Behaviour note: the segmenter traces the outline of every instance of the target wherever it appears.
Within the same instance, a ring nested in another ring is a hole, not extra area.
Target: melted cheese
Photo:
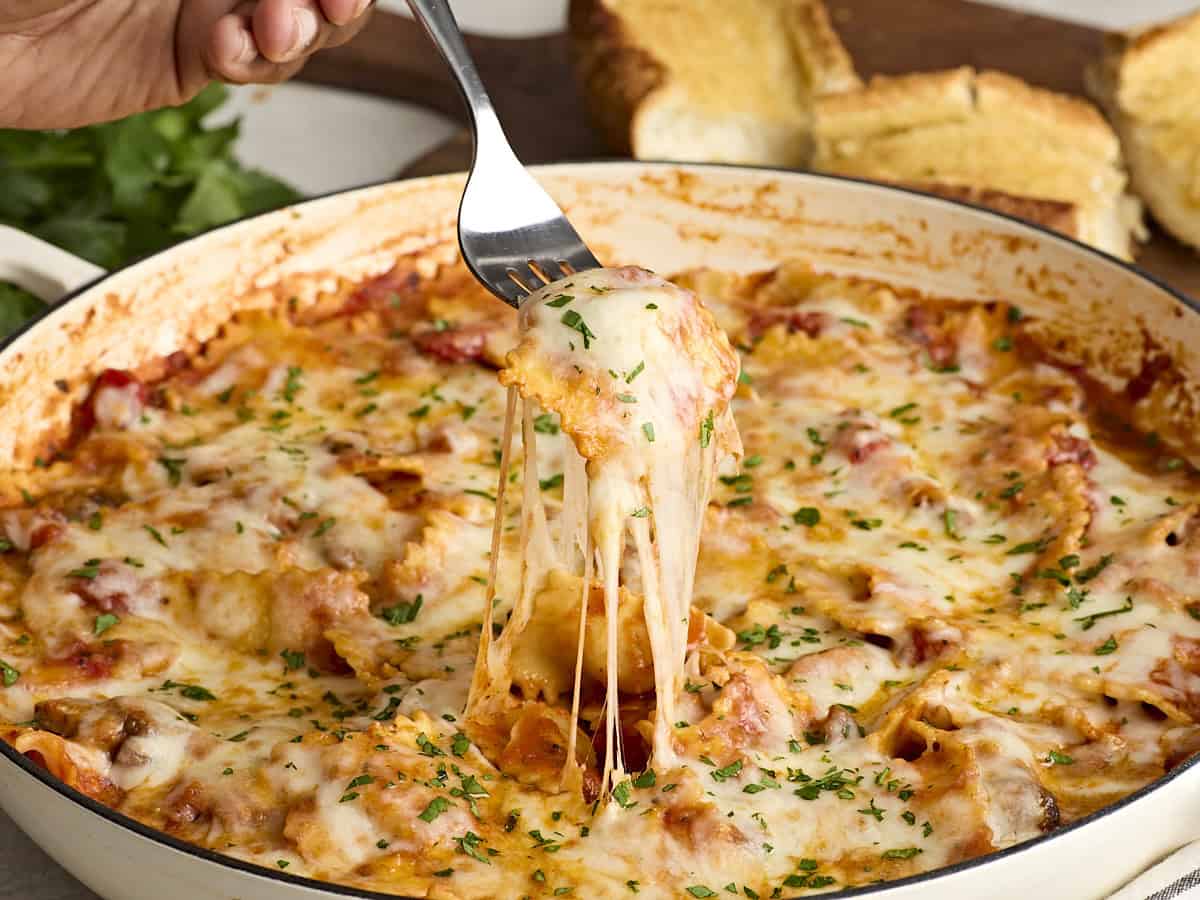
[[[500,381],[521,394],[522,437],[526,448],[522,522],[522,585],[509,627],[492,646],[490,590],[481,653],[481,677],[471,705],[487,705],[491,695],[509,690],[511,647],[539,614],[534,599],[552,570],[582,576],[582,591],[589,592],[594,569],[602,582],[605,629],[605,753],[601,784],[624,777],[619,727],[621,612],[622,557],[627,540],[636,549],[637,577],[630,589],[638,593],[654,671],[654,760],[669,767],[675,759],[671,736],[687,651],[693,581],[701,527],[718,459],[741,452],[729,407],[738,365],[729,343],[694,295],[641,269],[591,270],[548,285],[529,297],[521,307],[521,342],[509,356]],[[554,411],[573,446],[567,448],[563,488],[564,506],[556,535],[550,535],[538,485],[535,418],[540,407]],[[580,598],[572,712],[579,716],[589,597]],[[575,735],[572,731],[566,765],[575,767]],[[506,436],[510,436],[515,405],[510,398]]]
[[[151,388],[110,376],[91,431],[48,467],[0,479],[0,496],[16,497],[0,520],[0,736],[91,796],[185,840],[271,868],[398,895],[478,898],[570,890],[582,897],[676,896],[691,887],[769,896],[897,878],[1000,849],[1080,818],[1145,786],[1200,748],[1200,479],[1166,444],[1113,421],[1142,411],[1059,366],[1048,328],[1005,307],[938,300],[818,274],[797,263],[748,277],[696,271],[674,280],[699,294],[739,352],[743,376],[730,404],[746,453],[722,469],[706,453],[734,455],[733,431],[720,411],[738,360],[668,339],[678,323],[705,321],[691,300],[642,272],[595,273],[530,302],[525,333],[457,269],[420,284],[398,273],[318,299],[332,319],[299,310],[235,321],[190,364]],[[701,425],[714,412],[710,447],[700,447]],[[519,348],[495,378],[505,341]],[[609,756],[607,801],[596,808]]]

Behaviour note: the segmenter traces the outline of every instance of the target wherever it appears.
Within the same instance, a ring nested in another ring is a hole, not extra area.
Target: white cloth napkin
[[[1200,900],[1200,840],[1183,847],[1145,871],[1111,896],[1108,900]]]

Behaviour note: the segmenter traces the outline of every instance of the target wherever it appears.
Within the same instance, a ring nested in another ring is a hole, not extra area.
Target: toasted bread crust
[[[1178,239],[1200,250],[1200,10],[1175,20],[1138,31],[1108,35],[1103,54],[1086,72],[1089,93],[1103,106],[1118,133],[1129,160],[1134,188],[1149,206],[1156,219]]]
[[[824,139],[865,137],[901,128],[908,129],[944,122],[963,121],[975,112],[1034,120],[1061,132],[1069,130],[1072,141],[1079,141],[1114,161],[1120,153],[1116,138],[1098,110],[1088,101],[1035,87],[1013,76],[990,70],[978,72],[968,66],[949,70],[873,77],[863,89],[819,97],[816,101],[818,135]]]
[[[995,71],[987,70],[978,73],[975,81],[980,108],[986,111],[1022,113],[1039,119],[1061,131],[1071,130],[1073,140],[1084,141],[1093,149],[1115,162],[1119,157],[1119,145],[1112,130],[1098,109],[1085,99],[1035,87],[1014,76]]]
[[[1080,238],[1080,210],[1074,203],[1016,195],[998,190],[933,182],[903,185],[951,199],[989,208],[1005,214],[1026,220],[1074,238]]]
[[[974,71],[967,66],[958,69],[893,76],[874,76],[862,89],[820,97],[814,105],[817,113],[816,132],[820,139],[827,140],[868,137],[873,134],[901,128],[905,129],[947,121],[963,120],[972,110]]]
[[[663,84],[667,76],[663,66],[627,34],[621,20],[610,11],[603,0],[575,0],[570,4],[568,27],[577,76],[594,122],[608,145],[615,153],[632,155],[632,125],[636,111],[642,102]]]
[[[951,70],[874,78],[864,89],[816,99],[814,166],[818,170],[914,185],[926,190],[988,206],[1050,227],[1128,259],[1131,253],[1130,231],[1141,228],[1136,200],[1125,194],[1126,181],[1118,138],[1098,110],[1087,101],[1037,88],[1006,74],[963,67]]]
[[[622,5],[641,11],[654,9],[652,0],[571,0],[568,25],[577,75],[596,126],[613,152],[639,155],[639,133],[645,138],[645,112],[672,91],[701,107],[726,108],[733,114],[755,115],[754,100],[745,98],[736,82],[736,71],[715,90],[712,83],[693,85],[679,69],[678,31],[670,38],[638,33]],[[780,96],[795,94],[809,97],[858,87],[861,83],[821,0],[771,0],[784,24],[777,49],[790,60],[790,70],[779,87]],[[807,132],[806,114],[797,114],[797,129]],[[685,34],[690,22],[682,17],[672,20]],[[702,17],[696,16],[696,28],[704,27]],[[751,109],[739,109],[744,102]]]

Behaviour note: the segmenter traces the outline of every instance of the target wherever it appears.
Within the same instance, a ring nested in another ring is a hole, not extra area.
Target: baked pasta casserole
[[[971,303],[816,273],[801,262],[753,275],[690,271],[667,282],[636,268],[580,274],[543,290],[518,318],[453,267],[425,279],[403,261],[384,275],[234,318],[213,341],[132,370],[100,373],[66,443],[0,483],[0,737],[76,790],[177,838],[279,871],[413,897],[789,897],[911,875],[1017,844],[1086,815],[1157,779],[1200,747],[1200,480],[1139,412],[1170,373],[1149,364],[1119,392],[1085,374],[1047,324],[1002,301]]]

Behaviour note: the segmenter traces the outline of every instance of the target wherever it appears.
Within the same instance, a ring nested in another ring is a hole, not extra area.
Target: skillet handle
[[[0,281],[12,282],[32,293],[48,304],[53,305],[76,289],[104,275],[106,271],[97,266],[15,228],[0,225]]]

